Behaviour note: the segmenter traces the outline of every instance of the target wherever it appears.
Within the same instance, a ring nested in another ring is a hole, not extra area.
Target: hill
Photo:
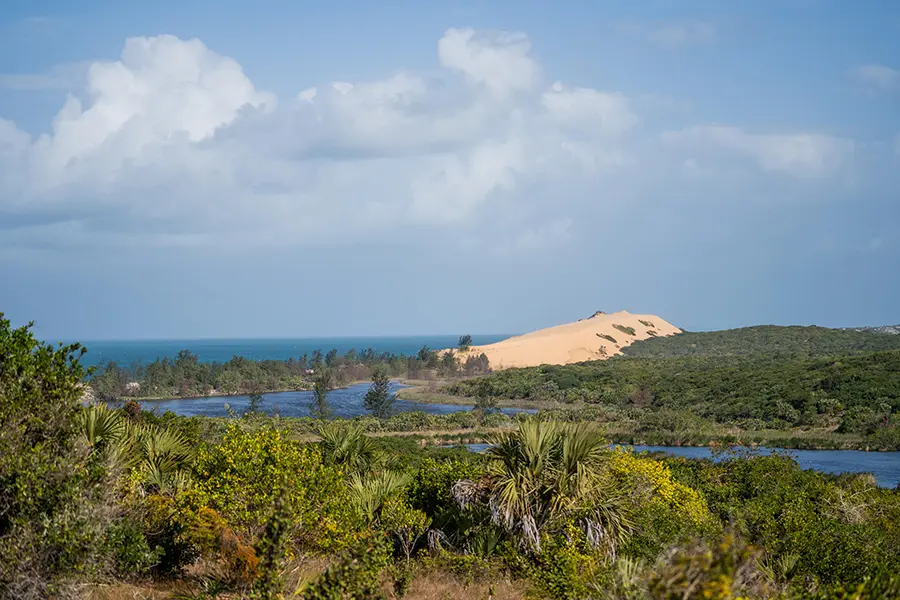
[[[626,356],[638,358],[653,358],[699,356],[727,356],[761,354],[799,356],[820,356],[900,349],[900,336],[871,330],[834,329],[815,326],[776,326],[766,325],[727,330],[706,332],[686,332],[677,336],[640,341],[622,350]]]
[[[589,318],[570,323],[543,329],[483,346],[474,346],[465,351],[447,349],[443,352],[455,351],[461,363],[471,356],[487,355],[493,369],[536,366],[547,364],[562,365],[594,360],[602,360],[622,353],[623,349],[640,340],[670,336],[679,333],[680,329],[655,315],[637,315],[622,311],[610,314],[598,312]]]

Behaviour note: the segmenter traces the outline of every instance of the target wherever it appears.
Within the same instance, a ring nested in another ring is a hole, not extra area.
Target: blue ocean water
[[[359,351],[370,348],[380,353],[384,352],[409,355],[417,353],[424,345],[434,350],[456,346],[459,336],[447,335],[432,335],[430,336],[303,338],[287,339],[208,339],[113,341],[91,341],[82,343],[88,349],[82,364],[90,366],[112,361],[126,367],[136,362],[146,364],[163,357],[174,358],[180,350],[186,349],[198,355],[200,362],[225,362],[236,356],[257,360],[285,360],[305,354],[311,355],[316,349],[325,353],[331,349],[337,349],[341,355],[352,349]],[[473,344],[480,345],[492,343],[510,337],[510,335],[473,335]]]

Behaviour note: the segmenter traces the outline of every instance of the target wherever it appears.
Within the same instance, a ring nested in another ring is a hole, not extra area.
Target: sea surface
[[[170,411],[183,416],[228,417],[226,405],[239,414],[249,407],[249,397],[244,396],[216,396],[212,397],[141,401],[144,410],[163,412]],[[277,414],[284,417],[304,417],[310,414],[309,408],[312,398],[312,391],[265,393],[259,410],[268,414]],[[363,415],[367,413],[363,405],[363,398],[370,384],[358,384],[349,387],[332,390],[328,394],[327,398],[334,416],[348,418]],[[471,410],[471,406],[451,404],[419,403],[397,400],[394,407],[397,412],[419,411],[431,414],[445,414]],[[515,414],[521,412],[537,412],[532,409],[505,408],[501,411],[507,414]],[[389,388],[394,392],[406,386],[392,381]]]
[[[871,473],[880,487],[895,488],[900,482],[900,452],[868,452],[852,450],[799,450],[757,447],[750,452],[762,455],[767,455],[777,452],[790,455],[802,469],[812,469],[822,472],[834,474],[845,473]],[[709,447],[682,447],[635,445],[617,445],[626,448],[631,447],[635,451],[661,452],[674,456],[689,458],[714,458]],[[475,452],[482,452],[489,448],[489,444],[465,444],[466,447]]]
[[[351,349],[359,351],[372,347],[376,352],[411,355],[416,354],[424,345],[433,350],[457,346],[459,336],[449,335],[431,335],[427,336],[383,337],[287,338],[283,339],[211,339],[100,341],[82,342],[87,349],[83,362],[87,366],[99,365],[111,360],[124,368],[138,362],[146,365],[159,358],[173,358],[182,350],[186,349],[197,355],[200,362],[225,362],[236,356],[254,360],[286,360],[292,357],[297,358],[305,354],[310,355],[317,349],[324,353],[335,348],[342,355]],[[480,345],[492,343],[510,337],[510,335],[493,334],[473,335],[473,344]]]

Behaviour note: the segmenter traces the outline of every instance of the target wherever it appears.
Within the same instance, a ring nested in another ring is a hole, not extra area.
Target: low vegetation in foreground
[[[788,457],[725,455],[720,462],[657,458],[609,448],[594,424],[527,418],[492,439],[493,446],[484,456],[453,449],[423,448],[413,441],[368,436],[359,424],[320,421],[314,440],[303,440],[280,427],[283,421],[251,414],[201,432],[203,419],[160,418],[142,412],[80,403],[83,374],[77,346],[55,348],[38,343],[27,328],[15,329],[0,318],[0,596],[6,598],[376,598],[809,599],[891,598],[900,596],[900,492],[876,487],[869,477],[837,477],[801,470]]]

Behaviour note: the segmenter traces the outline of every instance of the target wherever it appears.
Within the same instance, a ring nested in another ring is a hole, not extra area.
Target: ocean
[[[236,356],[254,360],[285,360],[311,354],[318,349],[323,353],[336,348],[341,355],[352,349],[359,351],[370,348],[380,353],[384,352],[409,355],[416,354],[424,345],[434,350],[456,346],[459,337],[452,335],[432,335],[428,336],[383,337],[288,338],[282,339],[209,339],[102,341],[92,341],[82,342],[88,351],[82,362],[87,366],[99,365],[111,361],[126,367],[138,362],[145,365],[164,357],[174,358],[180,351],[185,349],[197,354],[200,362],[225,362]],[[509,334],[473,335],[473,344],[478,345],[488,344],[508,338]]]

